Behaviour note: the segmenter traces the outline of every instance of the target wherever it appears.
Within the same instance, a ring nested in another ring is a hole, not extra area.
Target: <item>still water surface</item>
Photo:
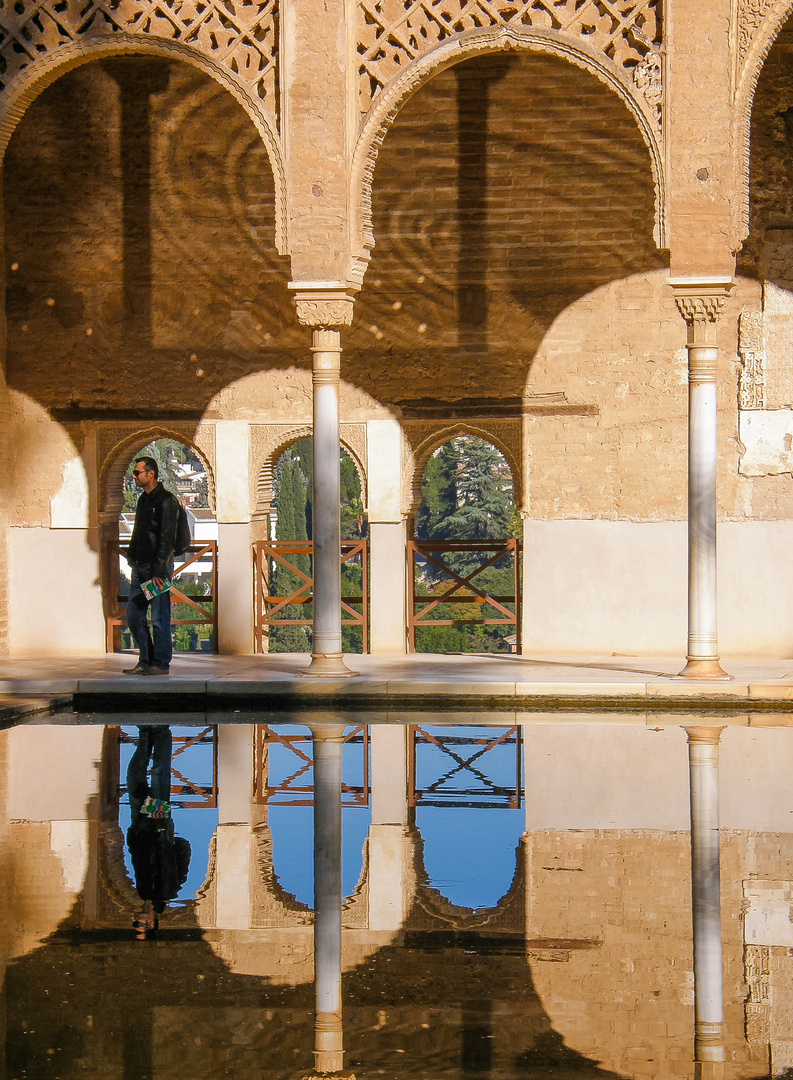
[[[651,724],[624,717],[535,718],[523,726],[363,725],[346,727],[342,761],[342,952],[345,1067],[361,1078],[694,1077],[694,983],[688,741],[685,715]],[[135,718],[121,728],[50,719],[0,732],[0,854],[4,871],[0,943],[7,1080],[184,1080],[301,1077],[311,1072],[314,1042],[313,895],[313,742],[309,728],[294,724],[172,727],[170,801],[174,834],[190,842],[189,867],[168,898],[156,932],[136,937],[131,924],[143,905],[127,840],[132,814],[126,776],[140,735]],[[793,731],[780,716],[707,720],[718,754],[724,1074],[728,1078],[793,1077]]]

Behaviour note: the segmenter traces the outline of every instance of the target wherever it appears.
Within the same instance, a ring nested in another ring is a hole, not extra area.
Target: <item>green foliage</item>
[[[457,510],[457,489],[458,455],[454,440],[443,445],[428,461],[422,484],[422,502],[416,518],[416,536],[421,539],[433,540],[450,538],[446,532],[445,521]]]
[[[290,541],[307,540],[307,487],[304,470],[297,450],[294,446],[283,454],[276,467],[274,479],[277,511],[276,539]],[[282,627],[272,627],[270,635],[270,650],[275,652],[310,651],[310,641],[303,627],[286,625]],[[299,574],[274,561],[271,570],[271,596],[287,597],[304,583]],[[291,604],[278,613],[282,619],[311,618],[311,605]],[[310,576],[310,556],[306,553],[284,556],[299,570]]]
[[[512,477],[506,462],[498,450],[483,440],[463,435],[445,444],[430,458],[425,471],[422,487],[422,502],[416,518],[416,534],[418,538],[430,540],[478,540],[516,536]]]

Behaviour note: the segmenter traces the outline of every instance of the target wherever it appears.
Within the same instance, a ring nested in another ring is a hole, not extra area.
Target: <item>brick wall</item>
[[[292,304],[287,292],[288,262],[274,254],[274,185],[265,149],[252,124],[232,97],[206,76],[185,65],[135,58],[88,65],[62,77],[34,102],[13,137],[5,163],[9,337],[8,383],[47,407],[187,409],[200,410],[223,385],[258,368],[291,362],[290,347],[305,363],[307,336],[293,327]]]

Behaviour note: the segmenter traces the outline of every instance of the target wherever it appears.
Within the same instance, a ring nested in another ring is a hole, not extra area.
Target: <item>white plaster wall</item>
[[[250,655],[253,651],[254,595],[253,559],[250,536],[250,526],[246,524],[218,524],[218,635],[220,652],[225,654]]]
[[[580,723],[524,725],[524,741],[526,830],[562,829],[685,830],[690,829],[688,745],[684,727],[667,721],[664,725]],[[720,738],[720,826],[726,830],[793,833],[793,729],[726,727]]]
[[[11,655],[61,656],[66,655],[104,655],[106,641],[98,553],[89,547],[88,531],[80,529],[52,529],[40,527],[11,527],[9,532],[10,580],[9,622]]]
[[[98,793],[99,773],[104,731],[101,726],[81,727],[49,725],[22,725],[8,732],[9,767],[7,797],[8,817],[13,820],[34,821],[56,821],[87,820],[90,800]]]
[[[370,522],[369,529],[370,573],[369,587],[370,597],[370,636],[369,651],[374,655],[400,655],[405,653],[407,648],[406,625],[406,531],[404,523],[382,523]]]
[[[524,573],[523,654],[654,655],[685,656],[687,629],[687,527],[685,522],[640,523],[596,520],[530,521],[524,522]],[[772,658],[793,656],[793,522],[787,521],[721,522],[718,527],[719,577],[719,638],[721,654]]]
[[[523,653],[562,653],[685,654],[687,578],[686,525],[682,522],[640,523],[594,520],[524,521],[524,572]]]

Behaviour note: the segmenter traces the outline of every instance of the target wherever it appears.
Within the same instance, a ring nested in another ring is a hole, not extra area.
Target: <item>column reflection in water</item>
[[[342,758],[344,725],[330,724],[312,725],[314,752],[314,965],[315,987],[315,1070],[318,1075],[339,1073],[344,1065],[341,986],[342,827]]]
[[[687,727],[689,754],[691,838],[692,906],[695,1005],[695,1058],[697,1079],[709,1080],[724,1076],[723,981],[720,891],[719,786],[719,741],[722,727]]]

